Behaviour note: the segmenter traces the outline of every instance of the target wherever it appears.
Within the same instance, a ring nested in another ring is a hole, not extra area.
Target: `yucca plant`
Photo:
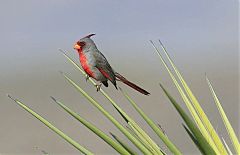
[[[190,116],[185,112],[180,104],[173,98],[161,83],[160,87],[168,98],[170,102],[180,115],[184,122],[182,124],[187,133],[201,153],[210,155],[215,154],[240,154],[240,147],[238,139],[227,117],[207,76],[206,79],[215,102],[227,130],[233,146],[234,148],[234,153],[230,150],[223,137],[219,136],[213,127],[207,116],[201,107],[198,101],[192,92],[184,79],[167,52],[160,40],[159,41],[160,45],[170,64],[170,68],[167,64],[160,51],[152,41],[150,41],[164,66],[169,74],[188,109],[191,115]],[[140,125],[135,122],[134,119],[125,112],[104,90],[100,89],[102,94],[116,110],[125,121],[124,125],[119,122],[106,110],[101,106],[102,104],[97,101],[85,91],[73,80],[65,73],[61,72],[61,74],[66,80],[70,84],[108,119],[116,126],[118,130],[122,132],[136,148],[131,148],[129,144],[122,140],[112,131],[109,133],[105,133],[100,129],[85,119],[79,114],[78,114],[73,110],[68,107],[62,102],[52,97],[53,101],[64,110],[76,119],[91,131],[98,136],[120,154],[129,155],[131,154],[135,155],[139,152],[146,155],[162,155],[166,154],[163,149],[159,146],[157,142],[152,139],[149,134],[140,127]],[[156,123],[144,113],[143,108],[142,110],[125,91],[119,88],[124,96],[151,128],[172,154],[178,155],[182,154],[181,149],[174,144],[174,140],[170,140],[160,126]],[[93,154],[92,152],[75,141],[45,119],[31,109],[22,102],[9,95],[7,96],[12,99],[21,107],[38,119],[72,145],[82,153],[89,155]],[[59,49],[65,58],[82,74],[86,76],[85,72],[81,69],[77,63],[66,54],[66,51]],[[90,82],[94,85],[97,84],[90,78]],[[174,72],[171,71],[171,66]]]

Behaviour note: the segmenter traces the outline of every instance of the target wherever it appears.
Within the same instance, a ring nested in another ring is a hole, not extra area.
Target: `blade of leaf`
[[[156,47],[154,43],[150,40],[150,42],[154,48],[158,55],[160,59],[170,76],[179,92],[182,98],[193,118],[200,130],[203,135],[207,140],[208,142],[212,147],[217,154],[221,154],[220,153],[208,131],[207,130],[204,125],[197,113],[193,106],[189,100],[179,84],[178,83],[172,72],[170,70],[167,64],[163,58],[161,54],[157,48]]]
[[[111,115],[96,101],[90,96],[80,87],[72,80],[66,75],[63,72],[62,74],[69,83],[75,87],[78,91],[79,92],[93,105],[107,117],[121,132],[140,150],[145,154],[150,154],[152,153],[147,150],[149,149],[147,149],[133,136]]]
[[[138,136],[137,134],[136,136],[136,134],[129,125],[129,123],[126,127],[126,128],[129,132],[130,133],[144,145],[141,140]],[[146,146],[146,148],[147,148],[147,147]]]
[[[117,137],[117,136],[110,132],[110,135],[121,145],[132,155],[137,155],[137,153],[125,143]]]
[[[154,155],[155,155],[159,154],[157,151],[156,153],[156,151],[153,147],[153,146],[149,144],[149,142],[140,134],[142,133],[138,133],[140,132],[133,126],[131,122],[128,122],[129,127],[131,128],[136,135],[141,141],[148,150]],[[159,155],[162,155],[161,151]]]
[[[121,145],[116,142],[103,132],[94,125],[89,122],[83,118],[78,114],[73,111],[61,102],[52,97],[51,97],[53,100],[55,102],[62,108],[76,119],[79,121],[85,126],[106,142],[108,144],[118,152],[121,154],[128,155],[130,155],[130,153]]]
[[[213,97],[217,107],[221,116],[228,133],[232,142],[234,147],[237,154],[240,154],[240,145],[237,137],[231,125],[231,124],[228,119],[226,113],[225,115],[224,109],[223,109],[219,100],[214,90],[214,88],[213,88],[211,83],[207,77],[206,75],[206,80],[207,82]]]
[[[172,153],[178,155],[182,153],[178,150],[178,149],[168,138],[156,124],[141,110],[137,105],[129,96],[126,92],[121,89],[118,90],[122,90],[121,91],[125,97],[131,104],[135,109],[143,118],[148,124],[155,132],[159,137],[162,140]]]
[[[138,134],[134,132],[132,128],[133,127],[130,127],[129,123],[127,127],[126,125],[126,127],[130,133],[136,137],[138,139],[139,139],[140,142],[144,145],[145,145],[143,141],[138,137],[140,135],[136,135]],[[163,151],[163,149],[159,147],[162,154],[165,155],[167,154]]]
[[[180,115],[190,130],[193,134],[194,136],[197,140],[202,149],[203,149],[204,153],[205,154],[210,155],[214,155],[216,154],[212,147],[209,144],[198,128],[197,128],[193,122],[181,107],[171,96],[161,84],[160,85],[165,94],[169,99]]]
[[[229,155],[233,155],[233,154],[230,149],[228,145],[224,139],[222,136],[222,139],[225,146],[227,149]]]
[[[54,126],[49,122],[41,116],[35,112],[23,103],[18,100],[13,98],[12,96],[8,95],[8,97],[14,101],[16,103],[22,108],[28,112],[36,118],[43,123],[49,128],[60,136],[73,146],[77,149],[84,154],[88,155],[92,155],[94,154],[82,146],[65,134],[60,130]]]
[[[201,148],[201,144],[200,146],[197,140],[188,128],[183,124],[182,124],[187,133],[190,137],[194,143],[195,144],[202,154],[204,154],[204,150]]]
[[[137,124],[134,124],[134,122],[129,121],[118,109],[116,109],[126,122],[129,124],[129,122],[131,122],[131,125],[135,127],[134,128],[138,131],[139,135],[137,136],[142,139],[146,140],[147,143],[144,143],[145,146],[147,144],[150,145],[152,146],[148,148],[153,148],[154,150],[160,154],[161,154],[160,149],[156,143],[140,128]],[[120,90],[122,89],[120,88],[119,88]]]
[[[155,152],[158,154],[162,154],[161,150],[157,144],[144,132],[142,132],[141,128],[137,127],[139,126],[133,125],[133,123],[132,122],[128,122],[128,124],[131,124],[137,132],[139,136],[140,137],[144,139],[145,141],[146,139],[147,144],[148,144],[154,149],[154,153]]]
[[[215,130],[212,125],[207,116],[201,107],[198,101],[187,84],[183,78],[181,74],[170,57],[166,49],[160,40],[159,41],[159,42],[166,56],[174,70],[177,76],[182,84],[183,87],[191,101],[201,119],[204,126],[208,129],[208,133],[212,136],[210,136],[217,148],[220,152],[220,154],[225,155],[227,155],[227,152],[220,138]],[[211,144],[214,148],[215,146],[211,143],[210,141],[210,146]]]

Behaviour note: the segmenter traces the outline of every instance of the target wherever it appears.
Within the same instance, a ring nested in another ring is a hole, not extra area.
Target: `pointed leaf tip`
[[[161,40],[160,39],[158,40],[161,46],[163,46],[163,44]]]
[[[55,102],[57,102],[57,100],[52,96],[49,97]]]
[[[164,89],[162,84],[160,82],[159,85],[162,89]]]
[[[117,88],[122,92],[122,88],[120,87]]]
[[[14,98],[9,94],[6,94],[8,98],[9,97],[11,99],[15,102],[18,100]]]
[[[116,138],[116,136],[111,132],[108,133],[114,138]]]
[[[62,53],[65,54],[65,53],[61,48],[57,49]]]
[[[58,72],[63,75],[64,75],[64,72],[60,71]]]

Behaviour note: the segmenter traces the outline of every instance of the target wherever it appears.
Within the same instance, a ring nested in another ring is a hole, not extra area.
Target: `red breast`
[[[85,54],[82,50],[81,44],[80,44],[77,42],[74,46],[74,50],[75,48],[78,52],[81,65],[84,70],[89,76],[94,78],[94,74],[92,70],[91,71],[91,67],[88,65],[88,61],[87,58]]]

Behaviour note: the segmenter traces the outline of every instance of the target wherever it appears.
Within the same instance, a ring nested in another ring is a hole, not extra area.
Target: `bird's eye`
[[[78,41],[77,44],[81,47],[83,47],[85,44],[86,43],[82,41]]]

